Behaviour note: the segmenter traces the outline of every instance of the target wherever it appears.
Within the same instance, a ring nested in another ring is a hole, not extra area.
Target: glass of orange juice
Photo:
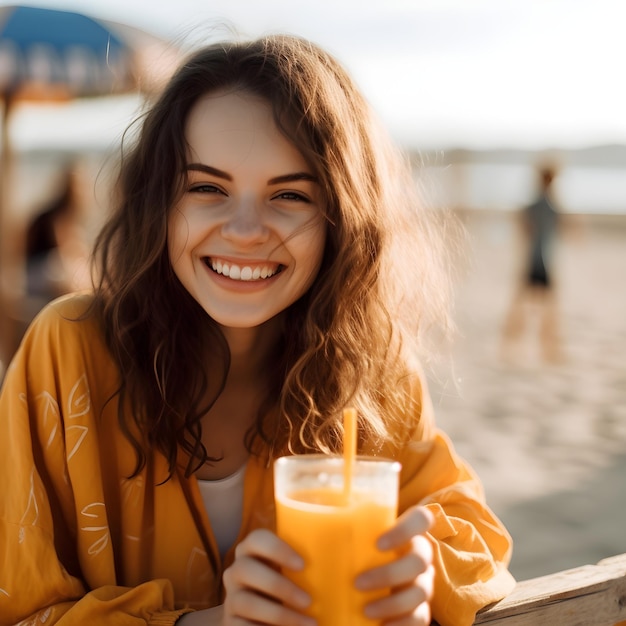
[[[351,468],[349,490],[345,490],[344,479],[346,475],[343,457],[312,454],[281,457],[274,464],[274,485],[277,520],[277,534],[304,558],[305,566],[301,572],[285,571],[285,575],[310,594],[313,600],[306,614],[316,619],[319,626],[373,626],[378,623],[365,617],[363,610],[366,604],[389,591],[363,592],[356,589],[353,582],[359,573],[391,561],[394,553],[377,550],[376,542],[380,535],[393,525],[397,514],[400,463],[386,459],[357,456]]]

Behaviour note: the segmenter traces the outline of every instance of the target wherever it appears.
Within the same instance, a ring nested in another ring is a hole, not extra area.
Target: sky
[[[626,143],[626,84],[623,67],[626,56],[626,2],[619,0],[322,0],[301,2],[290,0],[33,0],[31,4],[78,10],[102,18],[124,22],[187,45],[226,35],[225,24],[253,37],[268,32],[293,32],[322,44],[344,63],[395,137],[415,148],[488,147],[578,147],[601,143]],[[121,104],[117,115],[127,115]]]

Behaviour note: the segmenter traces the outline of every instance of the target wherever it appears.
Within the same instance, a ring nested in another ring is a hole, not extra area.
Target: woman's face
[[[251,328],[264,323],[291,305],[307,291],[318,273],[325,244],[326,223],[322,215],[320,187],[312,171],[300,153],[275,126],[270,106],[267,102],[243,91],[212,93],[199,100],[192,109],[186,124],[188,182],[181,199],[171,212],[168,225],[168,249],[171,262],[178,279],[209,316],[222,326],[234,328]]]

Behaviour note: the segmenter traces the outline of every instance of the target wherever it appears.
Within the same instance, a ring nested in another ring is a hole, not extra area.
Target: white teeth
[[[273,276],[277,271],[279,267],[257,266],[253,269],[249,266],[239,267],[238,265],[225,263],[219,260],[211,260],[211,268],[217,273],[235,280],[247,281],[263,279]]]

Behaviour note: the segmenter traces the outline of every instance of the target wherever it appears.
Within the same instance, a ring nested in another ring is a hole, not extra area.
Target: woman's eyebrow
[[[318,179],[310,173],[304,172],[295,172],[274,177],[267,181],[269,185],[281,184],[282,183],[300,181],[307,181],[315,183],[318,183]],[[186,166],[187,171],[198,171],[210,174],[228,181],[232,181],[233,177],[229,174],[215,167],[200,163],[191,163]]]
[[[275,177],[269,180],[268,184],[272,185],[277,184],[288,182],[303,181],[307,181],[315,183],[318,183],[318,179],[314,176],[306,172],[296,172],[298,173],[287,174]]]
[[[232,181],[233,179],[231,175],[217,168],[207,165],[199,163],[191,163],[186,165],[186,171],[198,171],[206,173],[224,179],[228,181]]]

